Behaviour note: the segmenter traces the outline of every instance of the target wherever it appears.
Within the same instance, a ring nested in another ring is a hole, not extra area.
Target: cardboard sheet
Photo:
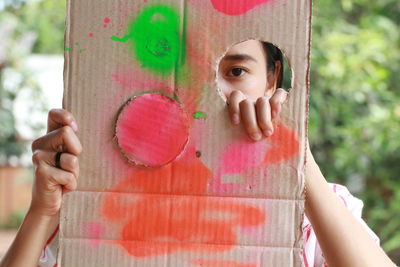
[[[69,0],[65,36],[64,107],[74,114],[80,127],[79,136],[84,148],[80,161],[81,172],[77,191],[64,195],[61,213],[60,231],[59,266],[200,266],[217,267],[302,266],[302,224],[304,213],[304,165],[307,118],[311,14],[311,0],[253,0],[249,1],[207,0]],[[284,106],[273,136],[258,142],[251,141],[243,130],[230,124],[226,103],[216,85],[216,71],[218,60],[231,45],[251,38],[271,42],[280,48],[288,58],[293,73],[291,94]]]

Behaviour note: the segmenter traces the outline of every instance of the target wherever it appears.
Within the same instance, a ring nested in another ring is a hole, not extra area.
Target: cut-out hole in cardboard
[[[188,141],[189,129],[189,119],[179,103],[170,97],[156,92],[136,95],[128,100],[121,109],[118,115],[115,127],[115,134],[118,146],[121,152],[126,159],[133,164],[145,167],[160,167],[174,160],[184,149]]]
[[[291,87],[292,73],[287,59],[279,48],[271,43],[253,39],[249,39],[235,44],[228,48],[224,54],[217,60],[216,77],[217,87],[219,93],[225,101],[235,89],[240,91],[246,96],[254,101],[263,96],[272,96],[274,92],[277,88],[282,88],[289,92]]]

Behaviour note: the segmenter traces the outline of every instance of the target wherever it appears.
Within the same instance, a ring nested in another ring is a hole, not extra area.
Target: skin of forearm
[[[14,240],[8,251],[0,263],[0,267],[18,267],[22,266],[27,267],[36,267],[42,250],[46,242],[57,226],[59,217],[58,215],[50,216],[45,216],[29,211],[25,217],[23,222],[20,227]]]
[[[361,267],[378,266],[382,267],[395,265],[385,253],[374,241],[363,227],[339,199],[332,190],[322,174],[318,166],[310,153],[308,153],[305,174],[306,193],[305,212],[316,234],[318,242],[321,248],[329,267]]]

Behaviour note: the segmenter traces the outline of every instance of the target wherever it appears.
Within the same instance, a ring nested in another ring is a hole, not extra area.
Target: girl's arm
[[[323,176],[310,151],[308,145],[307,154],[307,161],[305,169],[306,198],[305,205],[305,211],[307,216],[310,221],[315,232],[319,243],[329,267],[365,267],[372,266],[376,267],[395,266],[383,250],[379,247],[353,215],[342,203],[332,190]],[[257,142],[260,138],[254,138],[253,134],[262,129],[265,137],[269,137],[273,132],[272,120],[278,116],[281,110],[281,106],[287,98],[287,93],[283,90],[278,89],[270,99],[259,98],[255,104],[250,101],[242,101],[247,98],[240,92],[232,92],[228,100],[231,119],[233,124],[239,124],[239,121],[235,121],[234,115],[240,113],[240,117],[244,127],[250,137]],[[271,129],[271,134],[267,133]]]
[[[35,169],[35,174],[32,192],[32,201],[28,212],[23,221],[13,242],[8,251],[0,263],[0,267],[32,267],[37,266],[40,255],[49,237],[55,230],[59,220],[58,217],[63,193],[75,190],[79,173],[79,168],[78,155],[82,152],[82,147],[78,138],[75,133],[77,130],[77,126],[72,114],[65,110],[57,109],[49,111],[47,134],[39,138],[33,142],[32,147],[33,156],[32,157]],[[59,159],[61,163],[56,168],[56,153],[61,150],[64,151]]]
[[[43,216],[30,211],[26,215],[11,246],[6,254],[0,264],[1,267],[24,266],[37,266],[40,255],[46,242],[58,224],[58,216]]]
[[[395,265],[385,253],[374,241],[363,227],[339,199],[332,190],[323,176],[308,147],[307,156],[307,161],[305,171],[306,196],[305,209],[306,214],[316,234],[318,242],[323,252],[326,261],[329,267],[359,267],[378,266],[382,267]]]

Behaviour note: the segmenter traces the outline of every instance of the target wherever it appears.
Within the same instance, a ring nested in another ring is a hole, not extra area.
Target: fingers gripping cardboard
[[[236,1],[215,0],[165,1],[139,1],[75,0],[68,2],[64,80],[65,84],[64,107],[74,113],[80,127],[79,135],[84,148],[80,161],[81,173],[77,191],[64,195],[60,223],[60,244],[58,263],[64,266],[302,266],[302,236],[301,227],[304,211],[304,182],[303,175],[307,109],[311,0],[280,0]],[[249,38],[268,41],[279,46],[288,58],[293,71],[293,89],[276,124],[274,136],[258,142],[251,141],[241,127],[234,127],[230,122],[225,102],[219,96],[215,80],[217,59],[229,46]]]

